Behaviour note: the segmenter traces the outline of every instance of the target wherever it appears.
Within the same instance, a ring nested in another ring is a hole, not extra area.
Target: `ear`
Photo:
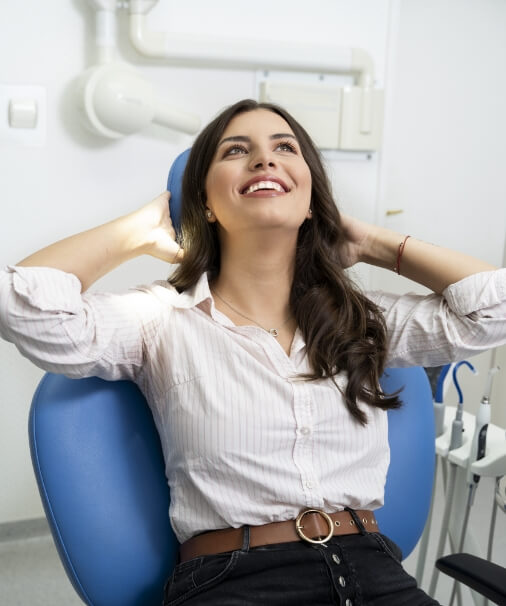
[[[213,212],[207,206],[205,212],[207,221],[211,223],[212,223],[216,222],[216,218]]]

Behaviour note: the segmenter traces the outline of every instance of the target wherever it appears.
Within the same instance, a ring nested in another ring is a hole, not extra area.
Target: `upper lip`
[[[290,189],[285,182],[281,179],[277,177],[270,175],[257,175],[242,185],[240,189],[240,193],[242,193],[249,187],[255,183],[263,181],[270,181],[278,183],[287,193]]]

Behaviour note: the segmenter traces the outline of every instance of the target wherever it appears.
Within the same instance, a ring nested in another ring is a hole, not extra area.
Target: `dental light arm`
[[[95,40],[97,61],[101,64],[113,61],[116,57],[116,17],[115,13],[117,4],[117,0],[88,0],[90,5],[95,11]]]
[[[120,63],[112,63],[93,67],[85,71],[78,80],[80,107],[87,126],[93,131],[110,138],[117,138],[137,132],[154,122],[170,128],[192,134],[200,129],[200,119],[196,116],[172,107],[157,95],[152,85],[127,66]]]
[[[227,38],[207,36],[156,32],[149,29],[146,14],[156,5],[158,0],[130,0],[130,38],[132,43],[139,52],[146,56],[166,59],[178,64],[245,69],[271,69],[285,71],[306,71],[320,73],[334,73],[351,72],[357,74],[357,83],[360,87],[369,88],[374,85],[374,66],[371,56],[361,48],[351,48],[341,47],[334,44],[310,44],[285,42],[281,43],[277,40],[264,40],[260,43],[256,40],[243,37],[239,38]]]
[[[137,132],[154,122],[172,129],[191,134],[196,133],[200,127],[200,119],[196,116],[173,107],[157,95],[152,85],[126,64],[116,61],[116,0],[88,0],[95,13],[95,40],[97,64],[84,72],[78,80],[78,93],[79,107],[86,126],[93,132],[109,138],[117,138]],[[156,4],[156,0],[145,0],[142,5],[147,9]]]

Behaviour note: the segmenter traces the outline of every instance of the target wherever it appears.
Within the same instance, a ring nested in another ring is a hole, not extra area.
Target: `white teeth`
[[[271,181],[260,181],[253,184],[246,189],[243,193],[245,195],[256,191],[262,189],[275,190],[284,193],[285,191],[279,183]]]

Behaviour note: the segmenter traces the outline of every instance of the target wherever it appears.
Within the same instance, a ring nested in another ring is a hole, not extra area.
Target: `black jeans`
[[[228,606],[258,605],[265,606],[337,606],[435,606],[439,604],[417,587],[415,579],[406,573],[400,562],[401,552],[394,542],[379,533],[367,533],[334,537],[324,545],[313,545],[304,541],[250,548],[248,528],[246,526],[243,549],[223,554],[198,557],[178,565],[166,585],[163,606],[185,605]]]

